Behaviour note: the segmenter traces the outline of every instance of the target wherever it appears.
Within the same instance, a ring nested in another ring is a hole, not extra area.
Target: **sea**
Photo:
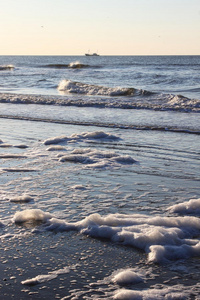
[[[200,106],[200,56],[81,56],[0,56],[0,263],[0,300],[48,299],[120,299],[124,300],[181,299],[200,299]]]

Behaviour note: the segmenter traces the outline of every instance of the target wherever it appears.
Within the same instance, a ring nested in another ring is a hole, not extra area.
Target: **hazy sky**
[[[90,49],[91,52],[98,52],[103,55],[159,55],[177,54],[188,55],[200,55],[200,0],[0,0],[0,55],[82,55]]]

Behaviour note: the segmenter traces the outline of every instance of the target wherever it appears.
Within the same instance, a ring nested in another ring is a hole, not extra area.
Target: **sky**
[[[97,52],[101,55],[200,55],[200,0],[0,0],[0,55],[82,55],[89,51],[92,52]]]

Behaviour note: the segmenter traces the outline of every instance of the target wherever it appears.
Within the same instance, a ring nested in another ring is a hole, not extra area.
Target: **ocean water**
[[[77,57],[73,56],[0,56],[0,191],[1,199],[0,222],[0,271],[0,299],[187,299],[200,299],[199,277],[200,273],[200,174],[199,169],[200,135],[200,56],[120,56]]]

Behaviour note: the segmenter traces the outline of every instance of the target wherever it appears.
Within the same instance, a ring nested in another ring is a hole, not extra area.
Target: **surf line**
[[[18,116],[0,115],[0,118],[7,119],[12,119],[25,121],[42,122],[48,123],[63,124],[69,125],[86,126],[91,126],[107,128],[129,129],[135,130],[146,131],[161,131],[179,133],[191,134],[200,135],[200,131],[194,130],[185,129],[169,127],[142,126],[134,125],[126,125],[118,124],[106,123],[88,122],[83,122],[62,120],[50,119],[45,119],[33,117]]]

